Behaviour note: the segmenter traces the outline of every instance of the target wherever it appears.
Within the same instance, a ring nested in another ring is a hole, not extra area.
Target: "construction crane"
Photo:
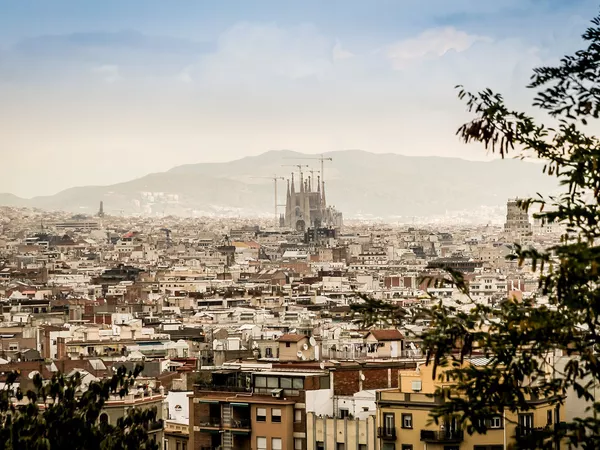
[[[294,167],[298,168],[300,175],[300,179],[302,179],[302,169],[303,167],[307,168],[309,167],[308,165],[298,164],[293,164],[289,165],[282,165],[282,167]]]
[[[321,167],[320,171],[321,175],[321,181],[324,185],[324,162],[327,161],[332,161],[334,160],[330,157],[325,157],[324,155],[320,155],[317,157],[287,157],[284,159],[305,160],[316,160],[320,161],[320,165]]]
[[[275,220],[275,224],[277,227],[278,217],[278,184],[278,180],[284,180],[284,177],[279,177],[276,175],[272,176],[274,177],[251,177],[254,179],[268,179],[273,180],[274,184],[274,208]]]

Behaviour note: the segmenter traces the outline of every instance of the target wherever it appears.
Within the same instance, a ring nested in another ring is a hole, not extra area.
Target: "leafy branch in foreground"
[[[114,425],[100,420],[101,413],[108,400],[113,396],[124,397],[133,385],[137,376],[141,373],[142,367],[138,366],[134,371],[127,372],[123,366],[109,379],[91,382],[86,389],[82,384],[82,379],[78,371],[69,377],[56,373],[49,381],[44,381],[38,373],[33,378],[33,389],[23,392],[18,383],[19,374],[13,372],[8,374],[4,388],[0,390],[0,450],[30,449],[34,450],[79,449],[117,449],[121,450],[134,449],[158,449],[157,443],[150,439],[147,431],[150,425],[155,422],[157,414],[155,409],[132,409]]]
[[[458,86],[458,94],[475,118],[456,132],[465,143],[480,142],[490,151],[505,157],[514,152],[522,158],[532,156],[544,162],[543,172],[557,178],[562,189],[559,194],[546,197],[542,195],[520,202],[525,210],[537,209],[533,215],[543,222],[563,224],[565,231],[559,243],[547,249],[527,249],[516,246],[514,259],[521,265],[530,263],[539,281],[537,297],[520,301],[508,299],[497,308],[477,303],[468,310],[447,306],[441,301],[429,310],[432,325],[422,336],[428,362],[445,369],[439,376],[452,380],[453,386],[437,392],[446,400],[434,411],[434,420],[452,414],[469,433],[486,432],[485,420],[504,411],[521,412],[531,410],[531,399],[544,398],[552,405],[563,405],[569,391],[589,403],[579,418],[552,427],[526,441],[517,441],[519,448],[541,448],[563,442],[591,450],[600,448],[600,404],[591,393],[591,387],[600,382],[600,361],[598,354],[600,343],[600,246],[600,143],[597,137],[585,133],[582,127],[600,115],[600,17],[596,17],[583,36],[588,45],[584,50],[563,58],[558,66],[535,69],[529,88],[537,90],[534,105],[558,122],[552,128],[538,123],[530,115],[508,108],[502,96],[488,89],[472,94]],[[464,359],[474,352],[490,359],[485,365],[464,364]],[[362,308],[372,314],[389,314],[381,302]],[[386,320],[393,322],[405,316],[394,311]]]

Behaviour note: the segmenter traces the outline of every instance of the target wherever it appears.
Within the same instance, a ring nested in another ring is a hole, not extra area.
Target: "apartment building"
[[[307,450],[307,428],[306,415],[308,411],[322,415],[333,414],[332,403],[333,391],[330,386],[330,374],[325,370],[301,370],[267,369],[270,365],[262,365],[264,369],[255,368],[213,371],[210,375],[210,383],[196,385],[190,399],[190,428],[189,450],[223,449],[260,450]]]
[[[430,414],[435,407],[441,405],[442,399],[435,395],[436,389],[443,384],[432,376],[432,366],[420,365],[416,370],[400,371],[397,389],[377,391],[377,434],[381,450],[504,450],[511,447],[522,437],[564,421],[564,409],[551,404],[550,399],[530,399],[530,410],[515,414],[510,412],[492,418],[485,435],[477,434],[470,435],[459,428],[455,419],[448,419],[438,424],[432,423]],[[473,364],[486,364],[485,357],[469,362]],[[564,448],[559,445],[550,447],[552,449]]]
[[[307,426],[309,438],[307,450],[323,450],[327,449],[340,450],[377,450],[377,446],[376,423],[374,415],[361,419],[354,417],[346,417],[342,419],[333,417],[317,416],[313,413],[307,413]]]

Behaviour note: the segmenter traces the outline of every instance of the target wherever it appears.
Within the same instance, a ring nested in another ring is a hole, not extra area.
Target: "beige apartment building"
[[[307,421],[307,450],[323,450],[327,449],[340,450],[378,450],[378,441],[376,431],[376,419],[375,415],[369,416],[363,419],[353,418],[346,417],[342,419],[333,417],[319,416],[312,413],[307,413],[306,419]]]
[[[279,361],[283,362],[300,361],[311,361],[316,359],[316,343],[307,336],[299,334],[285,334],[278,339],[279,347]]]
[[[499,415],[493,418],[488,425],[488,433],[470,435],[459,428],[454,420],[447,420],[437,425],[431,421],[430,413],[442,400],[433,394],[442,383],[432,378],[432,366],[420,365],[417,370],[399,371],[398,389],[377,391],[377,433],[380,450],[505,450],[514,445],[518,436],[522,436],[564,421],[564,409],[552,404],[549,399],[538,399],[530,401],[531,408],[525,412],[516,414],[507,412],[505,416]],[[476,363],[486,363],[483,358]],[[551,449],[558,449],[555,444]],[[558,448],[563,448],[559,443]]]

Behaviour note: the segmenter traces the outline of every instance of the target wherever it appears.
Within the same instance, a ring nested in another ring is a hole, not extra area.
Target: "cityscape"
[[[102,202],[94,216],[75,216],[63,213],[3,207],[0,242],[3,321],[0,325],[2,371],[18,370],[25,382],[36,372],[47,378],[57,371],[78,372],[87,383],[111,373],[113,368],[145,363],[138,382],[147,387],[124,398],[125,405],[156,406],[160,423],[151,433],[167,449],[360,449],[441,447],[470,448],[479,441],[448,424],[428,425],[429,403],[436,386],[424,361],[418,329],[429,325],[425,322],[396,327],[361,328],[350,309],[363,294],[409,308],[430,304],[434,296],[458,305],[465,296],[453,287],[427,287],[424,276],[442,277],[444,266],[464,272],[473,301],[493,305],[508,297],[531,298],[539,288],[536,273],[507,259],[514,251],[514,243],[547,247],[554,245],[565,231],[559,226],[532,220],[512,198],[506,202],[504,225],[438,226],[343,224],[342,213],[327,206],[323,185],[299,174],[290,178],[281,215],[275,220],[120,217],[106,214]],[[505,433],[512,437],[515,431],[499,415],[485,438],[501,449]],[[533,424],[545,424],[553,407],[542,402],[534,404]],[[106,403],[107,420],[114,422],[124,413],[122,400]],[[568,397],[559,419],[579,411],[579,398]],[[486,363],[479,355],[470,360],[474,364]]]
[[[516,2],[512,0],[322,2],[106,0],[100,3],[71,0],[0,2],[0,450],[600,450],[600,157],[600,16],[593,0]]]

